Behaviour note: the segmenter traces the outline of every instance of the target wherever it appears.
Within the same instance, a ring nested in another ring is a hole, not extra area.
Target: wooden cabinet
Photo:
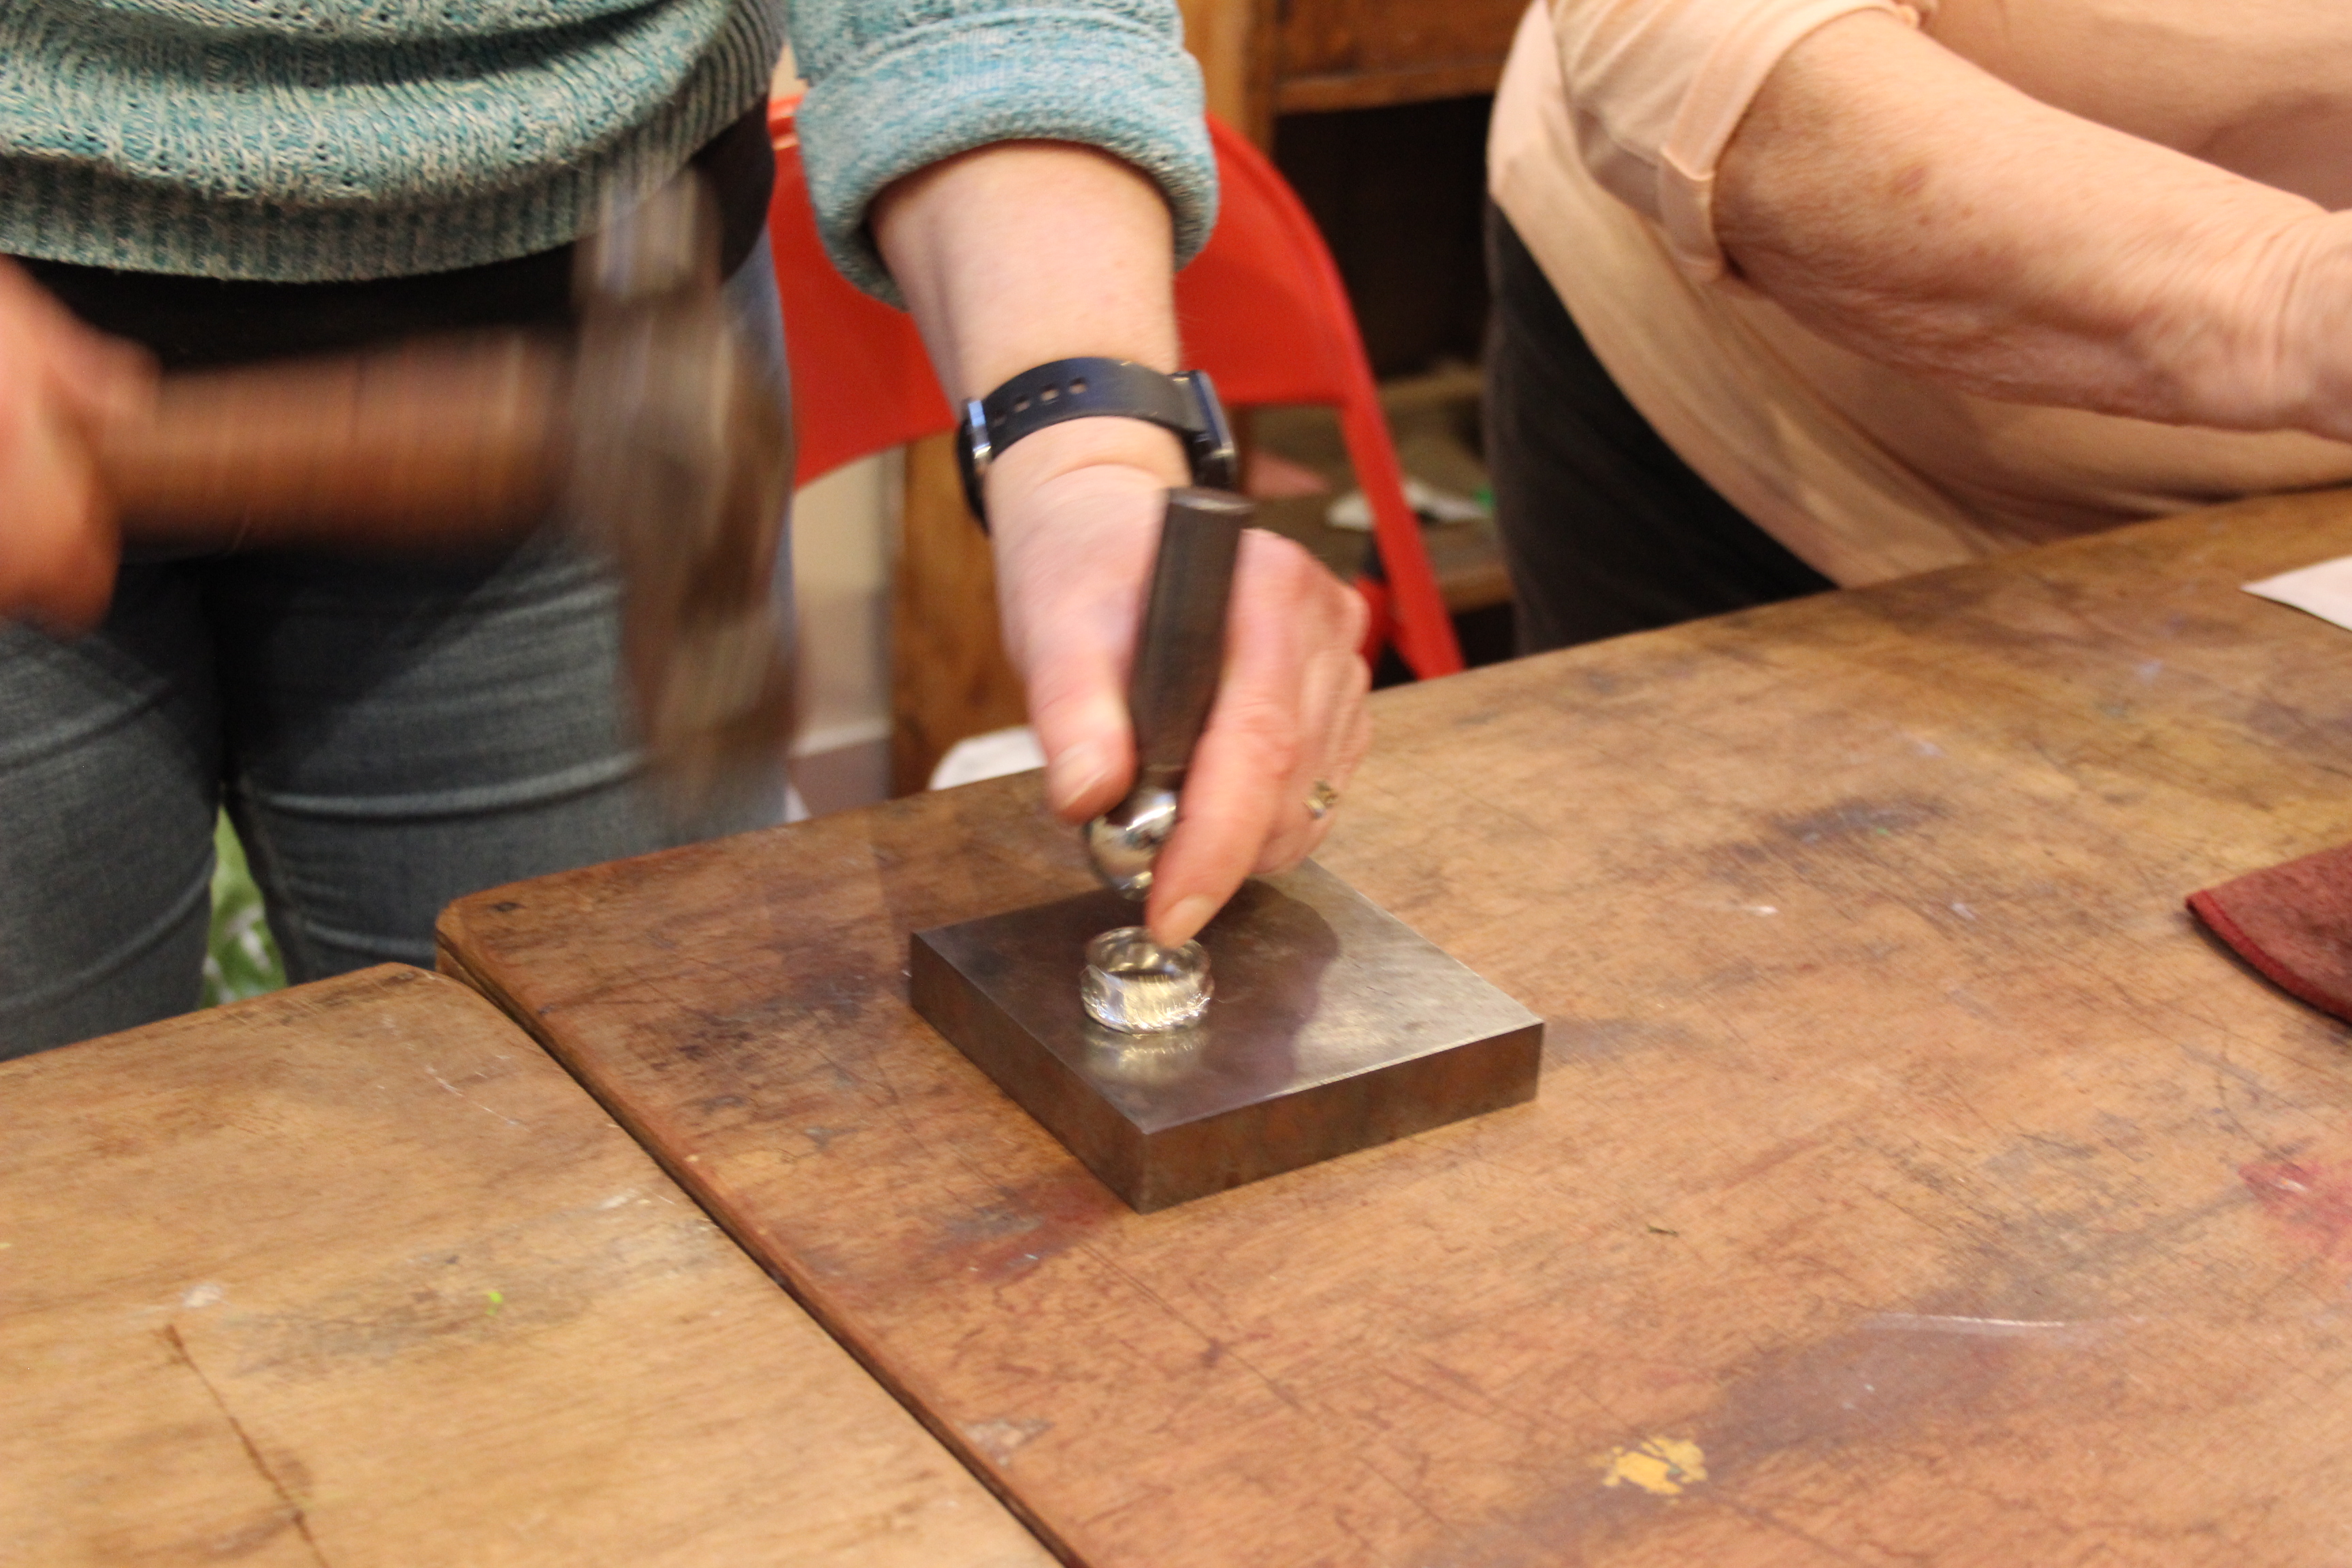
[[[1377,106],[1490,92],[1495,89],[1524,0],[1181,0],[1188,43],[1202,63],[1210,110],[1245,130],[1261,145],[1268,144],[1276,114]]]
[[[1525,4],[1518,0],[1293,0],[1279,7],[1274,108],[1279,113],[1363,107],[1492,92]]]

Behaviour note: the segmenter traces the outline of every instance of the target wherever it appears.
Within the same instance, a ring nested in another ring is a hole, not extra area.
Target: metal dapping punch
[[[1172,491],[1129,691],[1139,751],[1139,781],[1125,803],[1087,826],[1085,846],[1108,889],[916,934],[909,966],[912,1005],[1131,1206],[1145,1213],[1533,1098],[1541,1046],[1541,1020],[1316,865],[1247,883],[1196,940],[1177,950],[1160,948],[1131,922],[1178,811],[1184,774],[1222,676],[1226,603],[1248,502],[1216,492]]]
[[[1098,875],[1115,889],[1139,901],[1149,893],[1156,858],[1175,825],[1181,789],[1221,680],[1230,594],[1240,537],[1254,510],[1248,500],[1224,492],[1191,489],[1171,490],[1129,686],[1129,703],[1138,757],[1136,781],[1124,802],[1087,825],[1084,841]]]

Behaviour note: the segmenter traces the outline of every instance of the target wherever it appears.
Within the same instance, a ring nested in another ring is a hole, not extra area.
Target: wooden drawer
[[[1285,0],[1276,9],[1276,68],[1273,105],[1278,113],[1344,109],[1493,91],[1525,5],[1523,0]]]

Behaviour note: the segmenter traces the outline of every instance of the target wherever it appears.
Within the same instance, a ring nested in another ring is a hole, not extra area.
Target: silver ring
[[[1339,791],[1328,781],[1318,779],[1306,803],[1306,808],[1310,819],[1319,821],[1328,816],[1336,806],[1339,799]]]
[[[1087,943],[1080,984],[1081,1005],[1097,1024],[1126,1035],[1154,1035],[1178,1030],[1197,1021],[1207,1010],[1213,990],[1209,956],[1199,942],[1192,940],[1175,948],[1161,947],[1143,927],[1124,927],[1103,933]]]

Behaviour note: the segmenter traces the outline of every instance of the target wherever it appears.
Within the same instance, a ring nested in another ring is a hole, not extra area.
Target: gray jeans
[[[215,815],[225,803],[247,849],[291,978],[307,981],[388,960],[431,965],[433,920],[450,900],[488,886],[782,820],[782,761],[772,789],[684,830],[667,824],[638,786],[641,764],[617,691],[616,589],[604,573],[549,529],[514,550],[459,563],[254,552],[126,564],[103,626],[71,642],[0,622],[0,1058],[142,1024],[195,1005],[207,933]],[[782,337],[765,243],[730,282],[730,292],[782,372]]]

